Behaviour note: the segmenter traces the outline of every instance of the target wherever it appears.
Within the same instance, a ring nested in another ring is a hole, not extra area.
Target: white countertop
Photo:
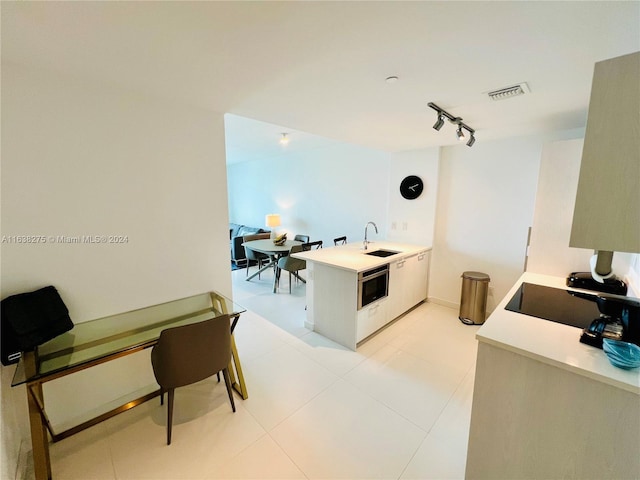
[[[342,269],[353,271],[357,273],[363,271],[396,261],[419,253],[431,250],[431,247],[382,241],[373,241],[368,244],[368,249],[364,251],[362,242],[352,243],[340,246],[324,248],[305,252],[296,253],[291,256],[302,259],[307,261],[319,263]],[[386,257],[379,257],[365,254],[365,252],[370,252],[380,249],[395,251],[399,253]]]
[[[602,350],[579,342],[582,329],[506,310],[504,308],[519,287],[524,282],[568,290],[582,291],[593,294],[595,292],[566,287],[564,278],[529,273],[525,272],[476,334],[478,341],[497,346],[534,359],[640,395],[640,368],[626,370],[615,367],[611,364]]]

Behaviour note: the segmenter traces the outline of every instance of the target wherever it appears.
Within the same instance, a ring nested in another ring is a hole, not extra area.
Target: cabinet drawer
[[[387,299],[382,299],[359,311],[357,315],[357,327],[356,342],[360,341],[372,334],[376,331],[384,326],[388,322],[387,307]]]

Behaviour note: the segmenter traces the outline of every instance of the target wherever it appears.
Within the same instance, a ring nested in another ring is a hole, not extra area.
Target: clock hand
[[[408,187],[410,188],[409,189],[413,191],[415,191],[415,187],[416,189],[419,185],[420,184],[416,184]]]

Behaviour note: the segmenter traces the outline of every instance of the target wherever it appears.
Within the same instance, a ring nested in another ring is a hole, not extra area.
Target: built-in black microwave
[[[389,265],[385,265],[359,273],[358,276],[358,310],[388,295]]]

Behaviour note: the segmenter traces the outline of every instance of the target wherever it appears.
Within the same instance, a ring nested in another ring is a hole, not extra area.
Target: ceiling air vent
[[[489,98],[493,100],[501,100],[525,94],[531,92],[527,84],[528,83],[523,83],[512,86],[489,92],[488,93]]]

